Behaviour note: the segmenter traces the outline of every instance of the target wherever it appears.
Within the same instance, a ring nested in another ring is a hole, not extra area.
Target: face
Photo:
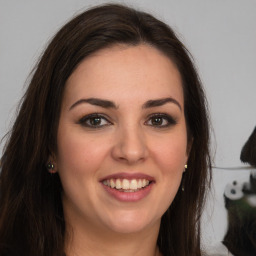
[[[63,187],[63,207],[66,220],[73,226],[83,226],[92,230],[105,230],[122,233],[138,232],[152,228],[159,228],[161,217],[173,201],[181,182],[182,175],[187,159],[187,134],[184,113],[184,101],[180,74],[173,63],[165,56],[156,49],[146,45],[130,46],[118,46],[102,50],[84,60],[76,69],[68,79],[64,93],[57,137],[58,145],[58,151],[56,157],[56,163]]]

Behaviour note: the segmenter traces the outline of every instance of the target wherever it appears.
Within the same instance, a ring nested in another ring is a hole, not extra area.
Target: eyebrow
[[[143,104],[142,108],[149,108],[161,106],[167,103],[173,103],[177,105],[181,111],[182,109],[182,108],[179,102],[173,98],[169,97],[165,98],[161,98],[161,99],[150,100],[148,101]]]
[[[87,99],[81,99],[76,102],[71,106],[69,110],[73,109],[75,107],[80,104],[84,103],[88,103],[92,105],[99,106],[105,108],[112,108],[116,109],[118,108],[112,101],[100,99],[98,98],[89,98]]]
[[[85,103],[88,103],[92,105],[99,106],[105,108],[109,108],[118,109],[118,107],[114,102],[107,100],[96,98],[90,98],[86,99],[81,99],[74,103],[69,109],[70,110],[77,106],[78,105]],[[151,100],[146,101],[142,106],[143,109],[147,108],[151,108],[160,106],[164,105],[168,103],[172,103],[176,104],[179,108],[181,111],[182,109],[182,108],[179,102],[176,100],[170,97],[166,97],[168,98],[163,98],[159,99]]]

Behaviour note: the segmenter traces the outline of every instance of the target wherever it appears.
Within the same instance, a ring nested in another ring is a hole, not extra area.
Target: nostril
[[[146,147],[139,145],[133,145],[130,143],[126,145],[116,145],[113,149],[113,153],[112,151],[113,157],[117,160],[121,161],[125,161],[128,163],[132,163],[140,161],[143,161],[147,156],[147,151]]]

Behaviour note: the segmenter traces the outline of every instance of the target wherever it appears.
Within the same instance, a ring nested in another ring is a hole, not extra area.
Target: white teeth
[[[130,188],[129,180],[125,179],[124,179],[122,183],[122,189],[126,190]]]
[[[133,192],[137,190],[146,187],[148,184],[149,186],[150,181],[145,179],[134,179],[130,180],[126,179],[110,179],[108,180],[104,180],[103,183],[104,185],[120,190],[124,190],[124,192]]]
[[[111,178],[110,183],[111,188],[115,188],[115,183],[113,179],[112,180]],[[108,186],[109,186],[109,185],[108,184]]]
[[[138,188],[142,188],[142,180],[140,180],[142,179],[138,180],[137,185]]]
[[[122,184],[120,180],[121,179],[116,179],[116,186],[115,184],[116,189],[122,189]]]
[[[134,179],[130,181],[130,189],[135,189],[133,190],[138,189],[137,182],[137,181],[138,180]]]

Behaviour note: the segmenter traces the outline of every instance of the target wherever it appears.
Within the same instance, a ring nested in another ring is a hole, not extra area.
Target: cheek
[[[161,140],[158,138],[158,142],[154,141],[154,146],[151,151],[154,161],[154,165],[157,168],[159,175],[157,175],[156,187],[155,202],[157,202],[155,206],[155,210],[160,218],[172,203],[175,197],[180,186],[185,164],[187,159],[186,148],[187,143],[186,140],[186,136],[180,136],[182,137],[172,136],[166,137],[165,140]]]
[[[162,168],[160,168],[170,174],[173,173],[183,171],[185,165],[187,160],[187,145],[186,136],[183,136],[179,138],[174,138],[166,139],[163,141],[156,142],[154,143],[153,152],[155,160]]]
[[[171,203],[175,196],[177,192],[180,185],[184,169],[184,165],[186,164],[187,158],[187,145],[186,136],[182,135],[183,136],[173,136],[175,137],[170,136],[170,138],[163,141],[159,141],[159,143],[154,142],[154,151],[153,151],[155,163],[161,173],[159,181],[163,188],[162,193],[163,193],[162,197],[166,203],[167,207]]]
[[[59,173],[63,187],[66,192],[72,190],[74,192],[77,190],[82,189],[91,190],[95,184],[93,181],[97,180],[101,166],[106,157],[108,150],[109,143],[103,143],[98,138],[94,139],[87,135],[86,136],[82,133],[71,131],[60,131],[58,139],[58,144],[57,165]]]
[[[86,197],[81,199],[81,190],[85,194],[89,194],[89,192],[95,189],[95,180],[97,180],[97,173],[104,157],[104,152],[107,150],[103,147],[99,147],[97,141],[87,138],[90,136],[79,135],[74,132],[68,132],[60,131],[58,138],[58,145],[57,164],[58,170],[65,195],[70,201],[75,202],[76,200],[87,200]]]

